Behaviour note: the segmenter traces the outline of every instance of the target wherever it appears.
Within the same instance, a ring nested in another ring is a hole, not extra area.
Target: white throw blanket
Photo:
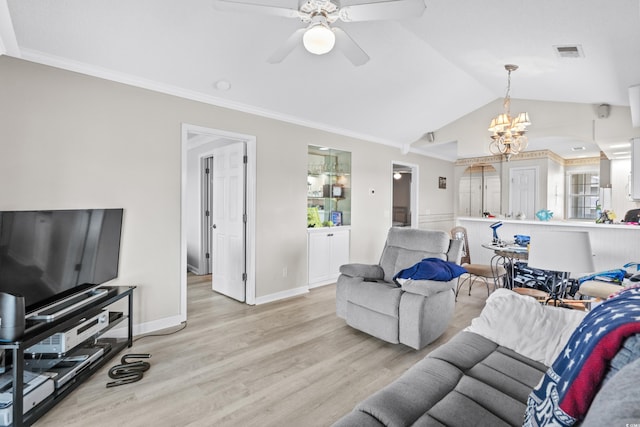
[[[486,302],[486,306],[477,318],[473,319],[471,325],[464,330],[480,335],[529,358],[540,362],[550,367],[574,331],[586,314],[582,311],[542,305],[532,297],[520,295],[507,289],[501,288],[492,293]]]

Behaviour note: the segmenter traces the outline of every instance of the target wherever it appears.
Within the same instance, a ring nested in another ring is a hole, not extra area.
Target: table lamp
[[[589,273],[595,270],[588,231],[538,231],[531,234],[527,266],[560,274],[560,283],[556,281],[558,274],[553,274],[553,282],[551,287],[549,300],[553,300],[557,303],[560,298],[564,297],[570,273]]]

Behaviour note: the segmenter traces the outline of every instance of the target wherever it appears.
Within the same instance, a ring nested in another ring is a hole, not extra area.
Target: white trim
[[[181,324],[185,320],[181,320],[181,315],[178,315],[138,324],[133,323],[133,337],[156,332],[165,329],[175,327]],[[109,338],[126,337],[127,333],[127,329],[126,325],[121,327],[117,327],[106,332],[102,337]]]
[[[205,190],[206,186],[203,177],[204,172],[203,168],[205,158],[213,157],[214,151],[209,149],[207,152],[201,153],[198,156],[198,172],[197,191],[199,195],[199,220],[198,222],[200,226],[199,234],[200,238],[198,243],[200,256],[198,261],[199,265],[198,271],[204,274],[207,273],[212,273],[208,265],[210,261],[208,259],[206,255],[209,248],[205,248],[205,235],[209,234],[208,240],[210,240],[210,231],[206,230],[207,218],[205,214],[205,197],[209,197],[211,194],[207,195]],[[193,144],[190,149],[194,148]],[[212,169],[210,173],[214,173]],[[212,245],[210,241],[208,245]],[[200,144],[195,144],[199,146]]]
[[[20,58],[21,56],[20,50],[17,41],[8,6],[7,0],[0,0],[0,55],[6,54],[15,57]]]
[[[246,288],[246,303],[251,305],[255,304],[256,284],[255,274],[256,256],[255,252],[256,244],[256,151],[256,137],[254,136],[183,123],[181,131],[181,253],[180,268],[181,294],[180,313],[182,321],[187,320],[187,284],[186,215],[187,155],[188,148],[188,133],[193,132],[242,141],[246,142],[246,152],[248,156],[246,181],[247,185],[246,204],[247,219],[246,230],[246,271],[247,275]]]
[[[341,128],[275,111],[265,109],[204,94],[194,91],[142,78],[129,74],[116,71],[52,55],[32,49],[22,49],[22,58],[26,60],[79,73],[171,95],[204,103],[256,115],[327,132],[402,149],[403,143]],[[410,148],[409,152],[449,161],[451,160],[437,154],[424,152],[419,149]]]
[[[197,275],[200,275],[200,270],[191,264],[187,264],[187,271]]]
[[[275,293],[255,298],[255,304],[258,305],[276,301],[288,298],[305,294],[309,292],[309,287],[307,286],[300,287]]]

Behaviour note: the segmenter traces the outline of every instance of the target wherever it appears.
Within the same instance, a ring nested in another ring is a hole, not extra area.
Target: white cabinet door
[[[329,271],[329,262],[331,255],[331,238],[328,233],[310,233],[308,243],[309,241],[308,259],[309,268],[308,273],[309,283],[314,283],[321,282],[328,279]]]
[[[349,263],[350,242],[349,239],[350,233],[349,229],[327,229],[318,230],[309,230],[308,239],[308,281],[310,287],[318,286],[333,283],[339,275],[339,269],[341,265]]]
[[[340,266],[349,263],[349,251],[350,247],[349,242],[349,230],[342,230],[344,231],[334,232],[330,239],[331,243],[331,248],[329,267],[329,274],[331,279],[337,279],[340,273],[339,270]]]

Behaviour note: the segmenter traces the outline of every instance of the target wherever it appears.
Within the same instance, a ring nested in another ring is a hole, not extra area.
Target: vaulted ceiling
[[[640,0],[425,0],[427,10],[418,18],[346,23],[340,25],[370,56],[369,62],[356,67],[336,49],[323,56],[310,55],[301,45],[279,64],[267,63],[267,58],[295,31],[304,26],[299,20],[216,10],[212,0],[0,0],[0,42],[9,55],[179,95],[202,101],[402,147],[505,95],[506,83],[505,63],[519,64],[520,69],[512,75],[512,97],[521,99],[629,106],[628,87],[640,83]],[[579,58],[560,58],[555,46],[579,46],[584,55]],[[297,7],[297,0],[249,0],[257,4]],[[342,0],[342,5],[372,3],[376,0]]]

